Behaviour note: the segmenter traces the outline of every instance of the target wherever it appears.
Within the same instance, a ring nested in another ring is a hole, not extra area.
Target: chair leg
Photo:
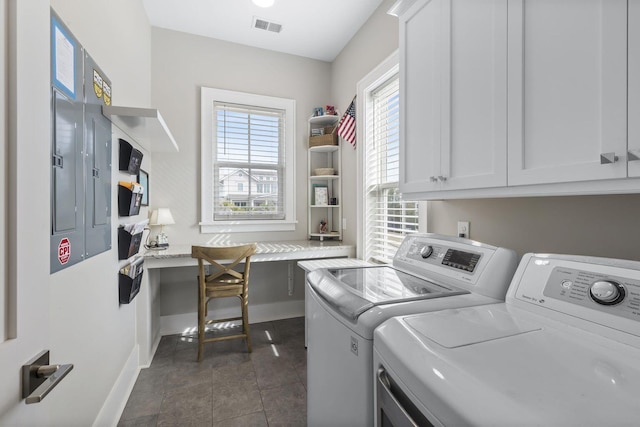
[[[248,348],[248,352],[251,353],[252,351],[252,345],[250,336],[248,316],[248,299],[245,293],[241,299],[242,309],[242,313],[243,333],[246,334],[246,340]]]
[[[198,346],[197,361],[200,362],[202,358],[202,354],[204,337],[205,328],[206,308],[206,297],[199,296],[198,315]]]

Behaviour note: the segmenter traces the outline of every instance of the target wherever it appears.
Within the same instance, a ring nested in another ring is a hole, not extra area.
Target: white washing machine
[[[394,318],[382,324],[375,332],[375,353],[372,377],[376,378],[376,426],[562,426],[640,426],[640,262],[588,257],[526,254],[523,258],[510,286],[505,303],[449,310],[421,315]]]
[[[399,315],[494,303],[503,300],[509,283],[517,266],[517,257],[514,251],[491,246],[470,240],[430,234],[408,235],[399,248],[391,266],[383,266],[316,270],[308,273],[306,287],[307,293],[306,310],[308,334],[307,365],[307,423],[310,427],[319,426],[372,426],[374,413],[374,385],[371,373],[373,369],[373,330],[385,320]]]

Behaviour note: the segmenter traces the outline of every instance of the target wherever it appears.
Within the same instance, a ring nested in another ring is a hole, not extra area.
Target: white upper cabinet
[[[640,0],[629,0],[629,35],[628,58],[628,115],[629,119],[628,124],[628,173],[629,177],[640,177]]]
[[[444,2],[443,14],[444,35],[443,42],[443,84],[441,88],[442,131],[441,168],[442,174],[446,179],[442,185],[442,190],[451,190],[505,186],[507,182],[507,88],[506,84],[507,68],[507,0],[448,0]]]
[[[507,131],[507,0],[422,0],[414,3],[400,15],[401,113],[401,176],[400,189],[406,195],[432,191],[495,187],[506,185]]]
[[[627,176],[626,152],[627,140],[627,0],[509,0],[508,20],[508,96],[509,186],[623,178]]]
[[[400,180],[399,185],[401,193],[413,193],[419,191],[432,191],[439,188],[438,176],[440,172],[440,87],[441,83],[440,60],[440,19],[443,0],[421,0],[414,3],[412,7],[400,16],[400,154]]]
[[[392,10],[399,16],[401,89],[401,153],[400,188],[406,199],[423,199],[629,193],[640,193],[640,23],[640,0],[399,0]]]

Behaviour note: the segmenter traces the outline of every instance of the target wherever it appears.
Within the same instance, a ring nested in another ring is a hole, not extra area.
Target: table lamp
[[[164,225],[176,224],[169,208],[159,208],[153,211],[151,217],[149,225],[160,225],[161,227],[160,233],[156,236],[156,242],[158,247],[165,247],[169,246],[168,239],[167,235],[164,233],[163,229]]]

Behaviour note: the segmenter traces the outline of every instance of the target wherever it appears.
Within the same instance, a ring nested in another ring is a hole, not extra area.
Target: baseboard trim
[[[264,322],[304,316],[305,312],[304,308],[304,300],[289,301],[257,305],[251,305],[249,309],[249,319],[250,323],[260,323]],[[160,335],[167,335],[193,333],[197,332],[197,312],[164,316],[160,316]],[[229,309],[223,309],[218,311],[217,318],[233,317],[238,315],[237,310]]]
[[[94,427],[100,427],[109,426],[116,427],[119,421],[137,379],[140,369],[138,364],[139,358],[139,347],[137,344],[132,351],[124,365],[122,370],[104,403],[93,424]]]

